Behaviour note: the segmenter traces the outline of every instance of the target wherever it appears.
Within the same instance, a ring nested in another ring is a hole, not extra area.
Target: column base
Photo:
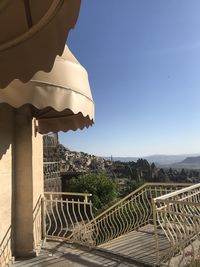
[[[35,251],[15,251],[15,258],[21,258],[26,259],[33,258],[38,256],[38,253]]]

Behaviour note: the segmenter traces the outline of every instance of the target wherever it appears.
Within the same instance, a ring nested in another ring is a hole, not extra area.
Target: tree
[[[151,176],[151,172],[150,165],[146,159],[138,159],[136,163],[136,167],[138,172],[139,180],[139,181],[142,180],[148,180]]]
[[[104,173],[95,174],[91,173],[92,174],[88,174],[82,175],[76,178],[72,178],[69,182],[68,186],[68,190],[73,192],[90,193],[92,194],[92,198],[93,206],[96,210],[102,209],[104,207],[108,205],[115,200],[118,194],[117,185],[115,181],[109,177]]]
[[[158,175],[158,182],[169,182],[169,179],[163,168],[161,168],[160,170],[159,168]]]
[[[143,185],[145,182],[144,180],[136,181],[137,180],[132,180],[128,182],[127,185],[127,189],[123,193],[122,197],[124,197],[131,193]]]

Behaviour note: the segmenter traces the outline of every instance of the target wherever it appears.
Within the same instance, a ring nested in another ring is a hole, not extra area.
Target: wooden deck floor
[[[131,232],[115,239],[107,243],[100,246],[99,247],[104,250],[130,259],[142,264],[145,266],[152,266],[156,263],[155,242],[154,233],[154,229],[152,225],[147,225],[139,229],[141,230]],[[160,229],[159,231],[159,240],[160,256],[164,255],[163,254],[170,246],[169,242]]]

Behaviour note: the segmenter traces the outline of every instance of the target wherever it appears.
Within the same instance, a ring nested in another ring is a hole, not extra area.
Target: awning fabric
[[[0,88],[5,88],[13,79],[19,79],[24,82],[28,82],[38,70],[49,72],[54,64],[55,57],[58,55],[62,55],[66,41],[67,36],[69,32],[74,26],[78,17],[81,0],[1,0],[0,3],[0,81]]]
[[[94,104],[89,84],[87,72],[66,46],[62,57],[57,57],[53,68],[50,73],[48,73],[41,71],[37,72],[34,76],[28,83],[24,83],[19,80],[15,80],[9,84],[9,86],[3,90],[0,90],[0,103],[6,103],[15,108],[18,108],[24,105],[30,105],[34,116],[38,121],[38,131],[43,134],[45,133],[81,129],[88,127],[94,123]]]

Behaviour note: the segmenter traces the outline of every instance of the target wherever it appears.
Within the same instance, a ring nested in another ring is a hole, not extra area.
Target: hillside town
[[[45,179],[45,189],[48,191],[54,190],[59,191],[63,189],[64,191],[68,190],[68,181],[74,177],[78,177],[81,175],[93,173],[93,174],[104,173],[115,181],[118,187],[120,194],[123,196],[127,194],[145,182],[171,182],[194,183],[198,182],[200,178],[200,172],[196,169],[185,169],[183,168],[179,169],[168,167],[165,168],[157,166],[154,162],[150,163],[145,159],[139,159],[135,161],[124,162],[120,161],[114,161],[112,157],[109,159],[82,152],[73,151],[59,143],[58,136],[56,135],[46,135],[44,138],[44,166],[52,166],[47,168],[48,172],[45,177],[49,177],[48,171],[53,173],[54,173],[53,179]]]
[[[61,163],[61,172],[75,172],[82,173],[93,172],[106,171],[110,170],[112,165],[112,161],[110,160],[106,160],[105,158],[97,156],[82,152],[71,151],[60,144],[58,147],[59,154]]]

